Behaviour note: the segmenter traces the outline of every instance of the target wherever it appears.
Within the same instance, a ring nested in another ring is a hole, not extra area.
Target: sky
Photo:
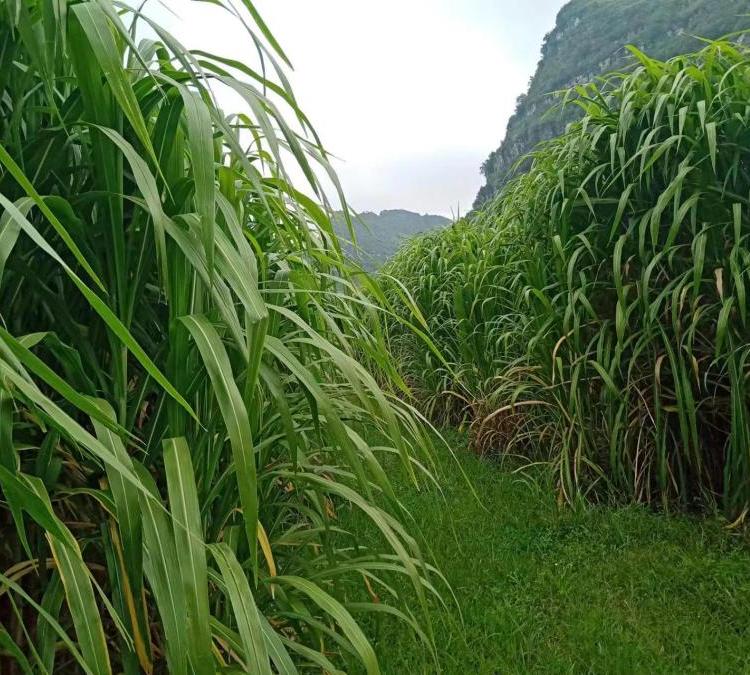
[[[451,216],[468,211],[482,182],[480,165],[500,143],[518,95],[524,92],[539,60],[542,37],[554,27],[555,17],[565,0],[292,0],[255,0],[255,5],[295,66],[289,77],[300,105],[312,122],[327,149],[337,157],[334,164],[350,204],[357,211],[399,208]],[[256,63],[255,51],[245,32],[234,25],[229,15],[213,7],[179,0],[161,0],[172,11],[157,10],[158,20],[189,48],[200,48]]]

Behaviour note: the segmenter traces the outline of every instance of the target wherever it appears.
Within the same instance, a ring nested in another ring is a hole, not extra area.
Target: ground
[[[404,481],[397,481],[397,493],[418,523],[440,569],[444,572],[460,604],[464,626],[455,619],[456,609],[440,614],[434,625],[439,661],[443,673],[727,673],[750,672],[750,548],[747,535],[727,528],[721,518],[659,514],[642,507],[559,508],[553,492],[538,470],[530,476],[515,474],[490,461],[480,460],[461,447],[460,437],[451,437],[461,464],[481,499],[481,505],[471,494],[456,464],[443,452],[440,459],[444,497],[429,491],[417,493]],[[372,627],[384,675],[438,672],[402,625],[388,617]],[[344,514],[341,522],[365,539],[371,530],[357,514]]]

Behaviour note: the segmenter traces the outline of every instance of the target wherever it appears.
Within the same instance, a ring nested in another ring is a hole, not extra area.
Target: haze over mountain
[[[345,244],[345,248],[350,256],[362,263],[366,269],[375,270],[391,257],[404,240],[417,234],[433,229],[447,226],[451,222],[448,218],[438,215],[416,213],[401,209],[390,209],[377,213],[368,211],[360,213],[353,221],[358,246],[362,250],[356,251],[353,246]],[[333,220],[334,228],[341,238],[347,241],[352,240],[342,213],[338,211]]]
[[[557,99],[550,93],[593,79],[598,75],[625,66],[631,57],[624,45],[632,44],[652,56],[663,59],[701,47],[697,36],[711,39],[750,27],[748,0],[597,0],[573,0],[560,9],[554,29],[544,37],[541,60],[526,92],[518,96],[515,114],[509,120],[505,136],[499,148],[492,152],[481,167],[487,183],[481,188],[474,204],[475,209],[491,198],[507,181],[517,160],[532,150],[539,142],[557,136],[575,116],[577,109],[571,106],[562,111],[549,111]]]

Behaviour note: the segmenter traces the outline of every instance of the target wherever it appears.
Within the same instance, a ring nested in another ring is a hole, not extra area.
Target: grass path
[[[455,465],[442,459],[445,502],[435,493],[419,493],[397,480],[397,492],[414,516],[460,601],[465,628],[449,620],[437,621],[435,628],[441,664],[445,673],[729,673],[750,672],[750,548],[740,536],[727,534],[718,520],[658,515],[641,508],[590,508],[576,512],[558,508],[548,489],[460,451],[461,461],[484,504],[485,510],[471,496]],[[390,621],[377,625],[377,643],[385,675],[436,672],[402,625]],[[346,515],[343,524],[364,537],[369,531],[358,517]]]

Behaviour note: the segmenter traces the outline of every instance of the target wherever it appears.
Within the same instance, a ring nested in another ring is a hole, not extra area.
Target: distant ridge
[[[421,214],[402,209],[388,209],[379,212],[365,211],[352,220],[360,252],[355,251],[352,246],[344,245],[347,254],[359,261],[366,269],[375,270],[394,254],[404,240],[422,232],[447,226],[452,220],[443,216],[428,214]],[[349,241],[351,237],[342,212],[336,212],[333,219],[334,229],[344,239]]]
[[[746,0],[571,0],[559,11],[555,28],[544,37],[541,58],[527,92],[518,97],[515,113],[509,120],[505,136],[499,148],[492,152],[481,168],[487,183],[481,188],[474,204],[475,209],[490,199],[507,181],[515,162],[529,152],[540,142],[560,134],[575,116],[576,109],[570,106],[562,115],[557,111],[544,116],[554,102],[551,92],[592,80],[600,74],[622,67],[630,59],[624,45],[633,44],[650,55],[662,59],[700,48],[701,42],[695,36],[713,39],[750,27],[750,3]]]

